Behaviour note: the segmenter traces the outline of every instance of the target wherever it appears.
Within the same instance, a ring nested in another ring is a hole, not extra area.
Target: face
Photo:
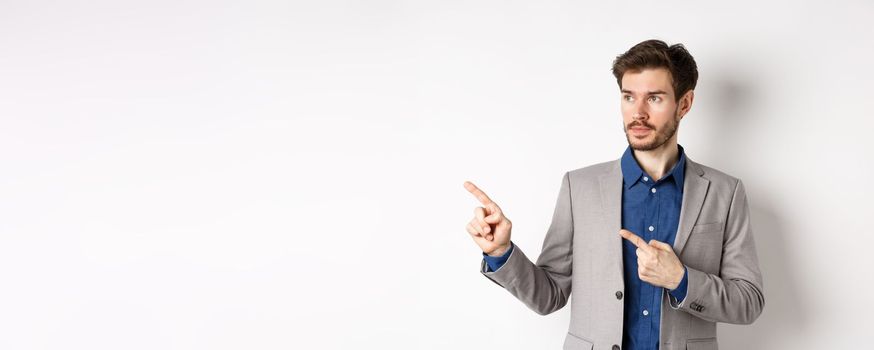
[[[654,150],[665,145],[670,141],[676,141],[675,137],[681,118],[690,109],[693,96],[693,91],[687,92],[680,101],[676,102],[672,85],[670,72],[663,68],[656,68],[639,71],[629,71],[624,74],[621,81],[621,108],[623,116],[623,128],[630,146],[633,150],[646,151]]]

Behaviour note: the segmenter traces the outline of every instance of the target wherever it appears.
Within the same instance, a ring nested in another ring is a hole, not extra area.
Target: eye
[[[631,98],[633,98],[629,95],[623,95],[623,99],[626,101],[631,101]]]
[[[660,101],[661,98],[658,96],[650,96],[650,100],[654,102],[656,102]]]

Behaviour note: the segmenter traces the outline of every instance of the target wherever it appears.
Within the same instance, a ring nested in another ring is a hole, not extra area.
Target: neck
[[[643,170],[655,180],[659,180],[675,165],[679,158],[679,151],[677,145],[676,135],[670,139],[661,146],[655,149],[648,151],[633,150],[634,157]]]

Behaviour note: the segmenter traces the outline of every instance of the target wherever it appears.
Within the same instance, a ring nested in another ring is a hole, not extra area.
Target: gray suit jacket
[[[545,315],[560,309],[571,300],[571,320],[563,349],[618,349],[622,343],[624,296],[622,237],[618,234],[621,223],[622,176],[619,159],[565,172],[551,222],[535,265],[517,244],[508,259],[497,271],[488,272],[485,260],[481,261],[481,273],[504,288],[538,314]],[[764,304],[761,276],[749,218],[749,208],[743,184],[740,180],[717,170],[693,162],[687,155],[687,160],[681,211],[674,250],[688,271],[687,297],[680,304],[663,289],[660,326],[660,349],[717,349],[716,322],[750,324],[761,314]]]

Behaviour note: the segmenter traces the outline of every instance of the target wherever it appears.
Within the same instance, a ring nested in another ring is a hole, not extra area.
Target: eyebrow
[[[655,91],[651,91],[647,92],[647,95],[664,95],[668,94],[664,91],[660,90],[653,90]],[[634,95],[632,94],[634,93],[629,90],[623,89],[620,92]]]

